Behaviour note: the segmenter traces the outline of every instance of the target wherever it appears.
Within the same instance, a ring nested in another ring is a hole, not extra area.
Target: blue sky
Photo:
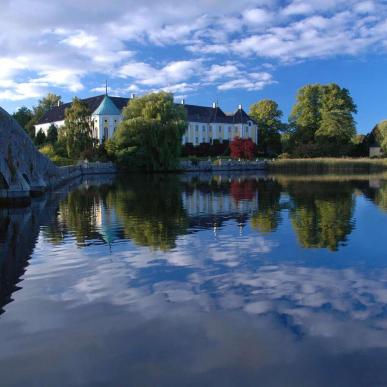
[[[247,111],[252,103],[263,98],[272,98],[278,102],[286,120],[294,102],[297,89],[307,83],[320,83],[335,82],[349,89],[358,106],[357,123],[359,132],[368,132],[376,122],[387,118],[387,2],[370,0],[290,0],[286,1],[214,0],[183,1],[179,0],[118,0],[111,2],[104,0],[71,0],[61,1],[33,0],[0,0],[2,19],[0,26],[0,105],[10,112],[23,105],[32,106],[48,92],[59,93],[64,101],[69,101],[74,96],[85,97],[102,93],[106,77],[111,95],[129,96],[132,92],[140,95],[149,91],[164,90],[173,92],[177,100],[184,98],[187,103],[209,105],[217,99],[224,111],[232,111],[241,103]]]

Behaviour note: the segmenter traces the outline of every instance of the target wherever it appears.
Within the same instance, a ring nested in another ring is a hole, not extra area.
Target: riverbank
[[[315,158],[311,159],[280,159],[267,162],[267,168],[269,173],[294,174],[369,174],[387,171],[387,159],[351,158]]]
[[[48,177],[47,185],[35,185],[33,186],[26,183],[24,186],[18,189],[0,189],[0,206],[21,206],[28,205],[30,202],[32,197],[40,195],[47,191],[53,190],[66,184],[71,181],[84,176],[110,174],[118,173],[115,164],[108,162],[107,163],[97,162],[91,163],[87,162],[83,162],[76,165],[59,167],[54,175]]]
[[[267,162],[264,160],[259,160],[251,161],[245,160],[217,159],[213,161],[211,160],[201,160],[193,161],[188,159],[186,160],[180,160],[179,171],[186,172],[221,172],[244,171],[261,171],[267,169]]]

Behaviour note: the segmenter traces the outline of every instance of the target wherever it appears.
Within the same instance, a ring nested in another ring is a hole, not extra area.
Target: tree
[[[371,133],[372,133],[373,139],[377,141],[381,147],[384,153],[387,153],[387,120],[384,120],[375,126]]]
[[[94,142],[95,142],[92,136],[92,130],[90,124],[90,117],[91,113],[86,103],[75,97],[72,102],[71,106],[65,110],[65,123],[64,127],[61,131],[61,134],[64,138],[68,157],[74,159],[80,158],[83,152],[88,151],[93,148]]]
[[[296,103],[293,107],[290,117],[290,123],[294,130],[294,138],[297,143],[306,143],[313,142],[315,134],[320,125],[321,117],[320,109],[321,89],[321,85],[317,84],[313,84],[311,85],[307,85],[298,90],[296,99]]]
[[[21,106],[16,112],[12,114],[12,116],[28,134],[31,134],[29,130],[27,128],[28,123],[30,122],[33,117],[33,115],[32,111],[28,108],[24,106]]]
[[[58,131],[57,127],[53,124],[49,127],[47,134],[47,142],[52,143],[50,144],[54,144],[57,142],[58,138]]]
[[[292,145],[296,154],[298,148],[303,148],[314,151],[316,156],[329,155],[339,155],[348,154],[351,149],[351,140],[356,135],[355,122],[353,116],[357,109],[348,90],[332,83],[327,85],[306,85],[298,91],[297,101],[293,108],[290,118],[290,121],[293,128]]]
[[[258,150],[262,152],[266,155],[279,154],[281,151],[281,133],[286,126],[281,122],[282,112],[278,107],[278,104],[274,101],[267,98],[256,103],[251,106],[249,115],[254,118],[258,125]]]
[[[235,137],[230,143],[231,157],[235,159],[239,159],[240,158],[249,160],[253,159],[256,152],[256,144],[250,138],[246,139],[243,139],[239,137]]]
[[[40,129],[37,134],[35,138],[35,143],[38,147],[44,145],[46,141],[46,136],[44,132]]]
[[[174,104],[172,93],[160,92],[146,95],[142,97],[130,100],[123,111],[123,120],[107,145],[109,152],[114,154],[117,160],[123,167],[130,168],[143,169],[148,171],[169,170],[176,168],[181,148],[181,140],[187,125],[185,107]]]

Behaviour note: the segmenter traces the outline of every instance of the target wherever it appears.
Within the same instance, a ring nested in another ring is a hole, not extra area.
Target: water
[[[387,386],[387,180],[377,177],[293,177],[161,175],[155,176],[93,179],[36,200],[28,209],[0,209],[0,386],[310,386]]]

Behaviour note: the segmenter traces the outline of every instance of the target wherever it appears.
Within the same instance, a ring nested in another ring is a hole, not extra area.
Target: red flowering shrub
[[[256,153],[256,145],[250,138],[246,139],[243,139],[239,137],[235,137],[230,144],[231,156],[232,158],[236,159],[240,158],[249,160],[253,159]]]

